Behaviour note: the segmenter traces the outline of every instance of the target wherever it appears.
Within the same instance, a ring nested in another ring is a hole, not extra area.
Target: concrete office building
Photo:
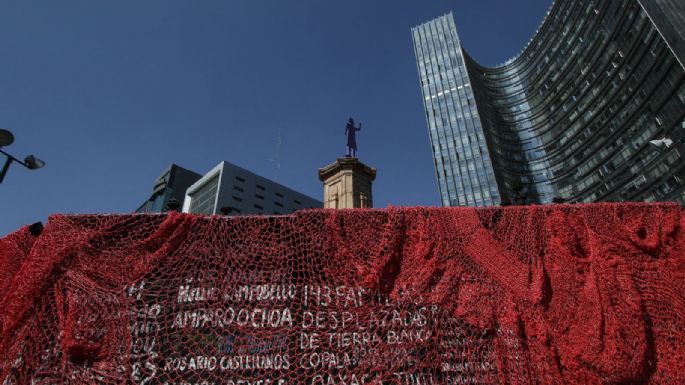
[[[498,66],[489,68],[479,64],[463,49],[451,13],[411,29],[441,199],[444,206],[477,206],[497,204],[507,201],[514,203],[549,203],[556,197],[572,202],[621,201],[685,201],[685,65],[685,2],[678,0],[556,0],[533,38],[519,55]],[[663,138],[672,139],[673,145],[657,147],[649,142]]]
[[[201,178],[201,175],[172,163],[155,181],[153,187],[153,191],[149,199],[142,204],[136,211],[140,213],[159,212],[167,211],[167,205],[171,199],[175,199],[178,204],[182,205],[187,188]]]
[[[270,215],[288,214],[301,209],[312,208],[323,208],[322,202],[237,166],[224,161],[219,164],[193,184],[187,189],[183,205],[183,212],[202,214],[222,214],[222,208],[229,211],[229,215],[261,214]]]

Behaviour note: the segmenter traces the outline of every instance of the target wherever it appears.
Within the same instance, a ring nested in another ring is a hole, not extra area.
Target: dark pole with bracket
[[[28,169],[32,170],[42,168],[46,164],[41,160],[36,158],[32,155],[28,156],[22,161],[7,153],[1,149],[3,146],[7,146],[12,144],[14,140],[13,134],[9,130],[0,129],[0,152],[6,156],[6,160],[0,172],[0,182],[1,184],[12,162],[16,162],[20,164]]]

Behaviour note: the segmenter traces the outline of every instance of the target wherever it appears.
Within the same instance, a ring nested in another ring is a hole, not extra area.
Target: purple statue
[[[354,126],[354,119],[350,118],[346,126],[346,130],[345,132],[347,136],[347,149],[348,147],[347,157],[356,157],[357,146],[356,141],[356,131],[361,131],[361,121],[358,128]]]

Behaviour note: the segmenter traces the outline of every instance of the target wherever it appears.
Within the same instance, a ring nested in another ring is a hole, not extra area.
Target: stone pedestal
[[[319,169],[319,177],[324,185],[324,208],[332,208],[336,209],[349,208],[368,208],[373,207],[372,192],[372,183],[376,176],[376,169],[365,165],[356,158],[346,157],[342,158],[338,158],[336,162]]]

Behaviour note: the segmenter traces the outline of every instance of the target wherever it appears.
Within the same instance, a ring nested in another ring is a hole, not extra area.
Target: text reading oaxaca
[[[685,241],[682,211],[676,204],[609,204],[474,208],[395,208],[376,210],[311,210],[281,217],[210,217],[172,213],[165,215],[52,215],[43,233],[36,237],[25,227],[0,240],[0,384],[320,385],[559,384],[685,384]]]

